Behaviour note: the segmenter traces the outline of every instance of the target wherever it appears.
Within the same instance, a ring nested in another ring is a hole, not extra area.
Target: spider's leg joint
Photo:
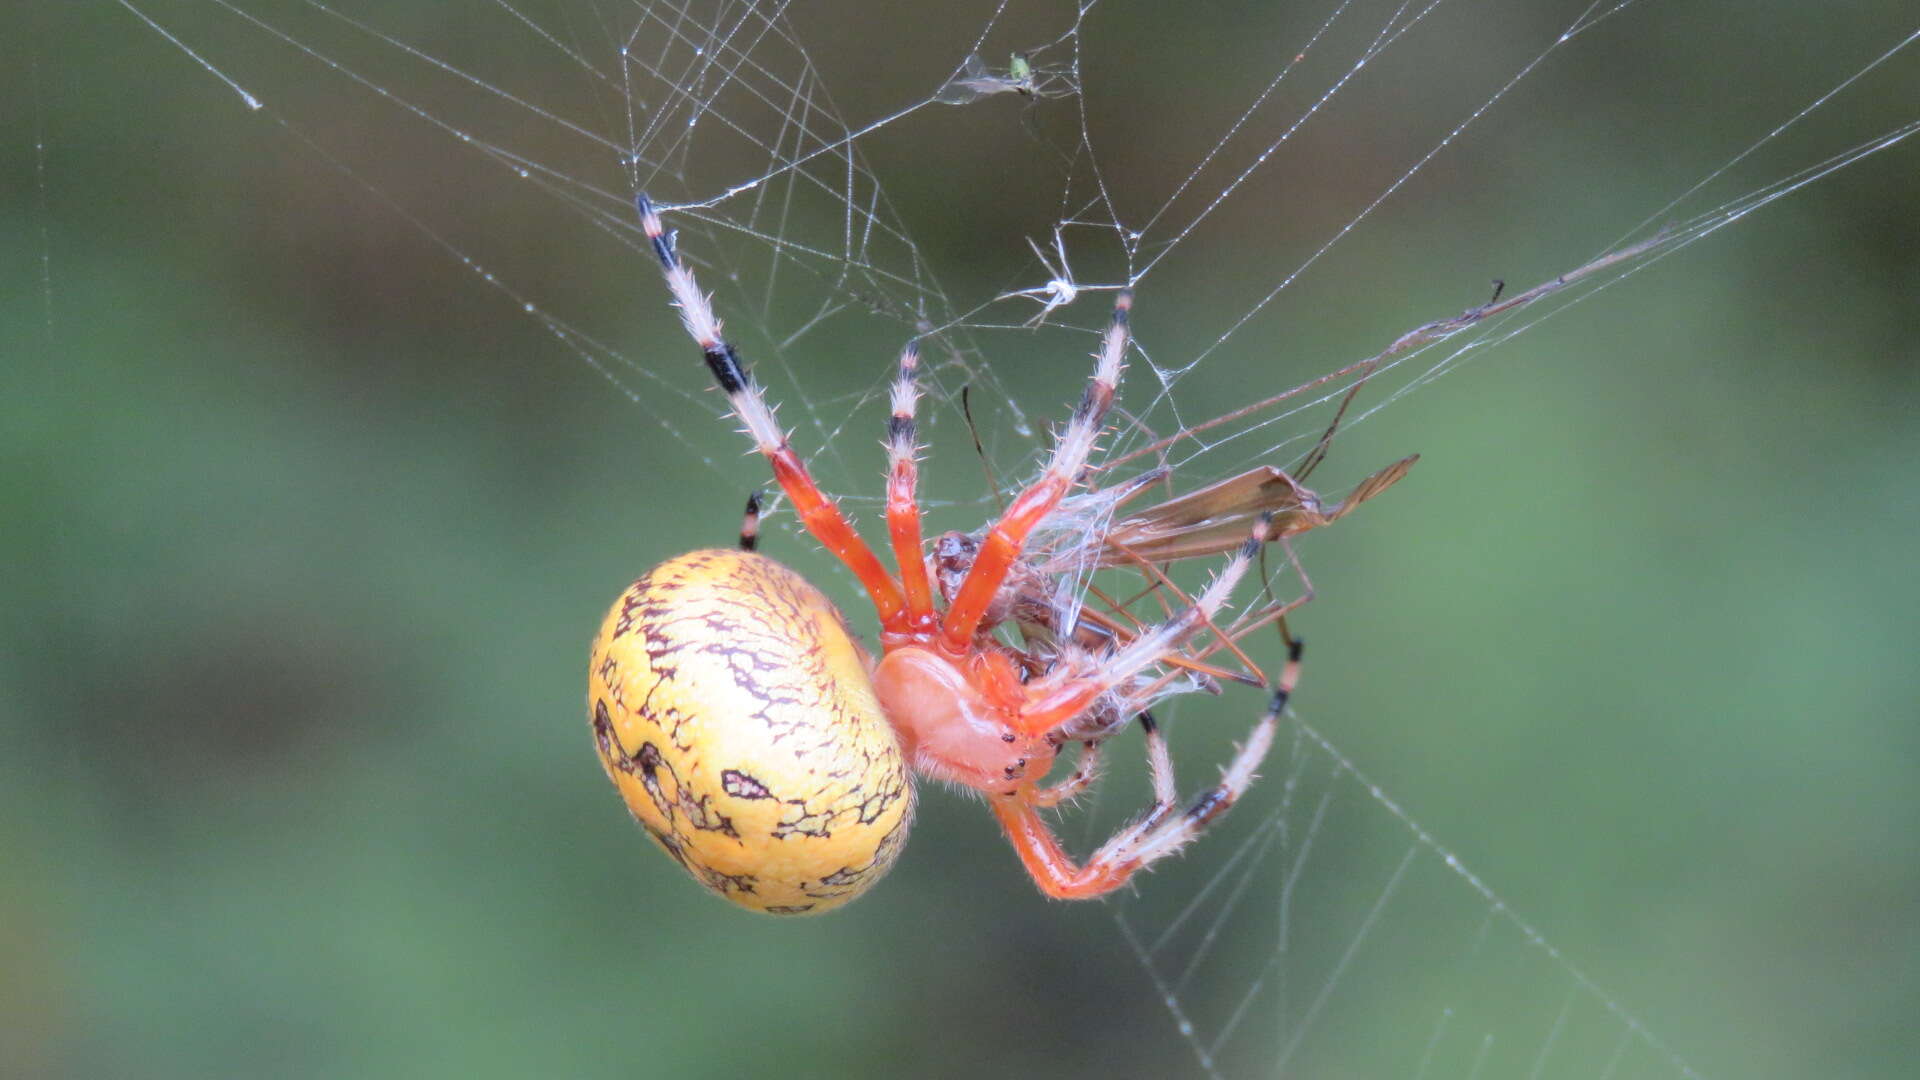
[[[703,348],[703,355],[706,363],[723,393],[731,397],[741,392],[747,385],[749,378],[740,363],[737,352],[730,343],[718,342]]]
[[[1186,813],[1186,817],[1197,825],[1204,825],[1209,823],[1232,806],[1235,797],[1232,792],[1221,788],[1213,788],[1199,797]]]
[[[746,551],[756,551],[758,542],[759,526],[762,509],[763,491],[755,490],[749,495],[745,505],[743,520],[738,542],[740,549]]]
[[[635,203],[642,222],[643,230],[649,240],[657,259],[670,268],[676,263],[675,246],[676,231],[666,230],[661,223],[656,206],[645,192],[636,193]]]

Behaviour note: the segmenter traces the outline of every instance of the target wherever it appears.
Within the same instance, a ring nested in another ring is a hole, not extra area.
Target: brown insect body
[[[1399,481],[1420,458],[1416,453],[1367,477],[1343,500],[1328,509],[1319,495],[1276,466],[1261,466],[1168,500],[1115,523],[1105,538],[1109,550],[1102,556],[1103,565],[1130,565],[1142,560],[1160,563],[1226,552],[1242,542],[1253,522],[1266,512],[1273,515],[1270,539],[1284,539],[1334,522]]]

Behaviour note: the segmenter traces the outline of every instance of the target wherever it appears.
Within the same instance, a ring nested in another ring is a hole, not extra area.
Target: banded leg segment
[[[1251,784],[1275,737],[1279,718],[1298,679],[1300,651],[1296,641],[1268,707],[1215,786],[1200,794],[1184,812],[1175,814],[1171,767],[1155,730],[1150,735],[1149,752],[1154,774],[1155,804],[1143,817],[1114,835],[1081,865],[1068,855],[1039,814],[1035,790],[1028,786],[1008,796],[992,799],[990,805],[1027,870],[1046,894],[1058,899],[1090,899],[1115,890],[1156,861],[1178,852],[1227,812]]]
[[[1078,406],[1056,442],[1053,455],[1042,476],[1022,492],[990,528],[942,623],[941,642],[950,653],[963,654],[971,645],[983,617],[1033,529],[1054,510],[1077,481],[1113,401],[1130,339],[1129,318],[1132,294],[1120,292],[1091,377]]]
[[[770,464],[775,477],[809,532],[854,572],[873,601],[884,630],[905,630],[906,609],[901,590],[835,503],[816,484],[777,421],[760,388],[740,362],[736,351],[723,337],[709,297],[701,291],[691,270],[678,258],[671,235],[664,228],[654,206],[644,193],[636,198],[641,224],[659,262],[685,329],[702,350],[707,365],[733,411]]]
[[[918,355],[917,342],[909,342],[900,355],[898,372],[890,396],[891,409],[886,445],[889,461],[886,516],[904,598],[906,623],[909,633],[924,635],[934,629],[935,619],[931,582],[923,548],[920,510],[917,504],[917,446],[915,420],[918,393],[917,380]]]
[[[761,509],[761,492],[755,491],[750,494],[746,502],[738,542],[740,550],[751,552],[757,550]]]

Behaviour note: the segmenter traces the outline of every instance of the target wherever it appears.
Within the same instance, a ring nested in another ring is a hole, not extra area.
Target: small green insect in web
[[[1016,91],[1029,96],[1034,92],[1031,65],[1026,56],[1015,52],[1010,59],[1008,78],[1015,83]]]
[[[1027,53],[1012,53],[1005,72],[990,70],[977,54],[970,54],[955,75],[945,83],[935,95],[935,100],[944,104],[962,105],[1000,94],[1012,93],[1029,98],[1063,97],[1070,92],[1065,76],[1034,68]]]

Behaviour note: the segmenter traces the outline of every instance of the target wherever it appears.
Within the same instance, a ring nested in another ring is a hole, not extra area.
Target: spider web
[[[1622,208],[1606,234],[1558,235],[1515,257],[1499,306],[1480,281],[1416,282],[1392,266],[1391,237],[1434,215],[1420,200],[1490,128],[1520,128],[1564,101],[1554,73],[1659,28],[1675,6],[1647,0],[1546,5],[1333,0],[1272,17],[1245,41],[1225,43],[1089,2],[947,5],[912,16],[779,4],[505,2],[461,12],[459,34],[414,9],[384,4],[121,1],[121,9],[272,137],[284,138],[462,272],[489,301],[518,309],[549,338],[552,357],[585,365],[674,445],[675,461],[731,494],[757,480],[666,313],[631,206],[637,191],[651,193],[825,485],[872,521],[889,357],[907,335],[921,336],[928,362],[929,512],[937,527],[969,527],[1034,468],[1116,290],[1134,289],[1140,341],[1107,459],[1170,467],[1184,489],[1306,453],[1354,384],[1368,382],[1345,420],[1331,492],[1390,459],[1357,460],[1343,446],[1384,409],[1718,231],[1909,139],[1920,116],[1837,111],[1835,105],[1912,81],[1918,31],[1891,19],[1812,96],[1796,90],[1758,129],[1723,133],[1676,174],[1671,201]],[[1201,1075],[1696,1076],[1663,1031],[1512,905],[1306,717],[1294,717],[1252,800],[1188,858],[1104,910],[1133,961],[1129,993],[1160,1003],[1163,1041]],[[1380,293],[1403,295],[1404,321],[1314,340],[1315,360],[1276,374],[1263,355],[1317,311],[1337,310],[1358,263]],[[573,250],[574,280],[547,280],[479,206],[507,221],[530,213]],[[1139,775],[1125,771],[1085,814],[1089,839],[1133,804]],[[1233,697],[1178,702],[1167,719],[1177,729],[1253,707]],[[1184,786],[1227,749],[1180,745]],[[443,202],[411,157],[477,192]],[[1326,162],[1342,154],[1365,158],[1328,180]],[[983,225],[941,230],[941,215]],[[1298,394],[1242,410],[1300,383]]]

